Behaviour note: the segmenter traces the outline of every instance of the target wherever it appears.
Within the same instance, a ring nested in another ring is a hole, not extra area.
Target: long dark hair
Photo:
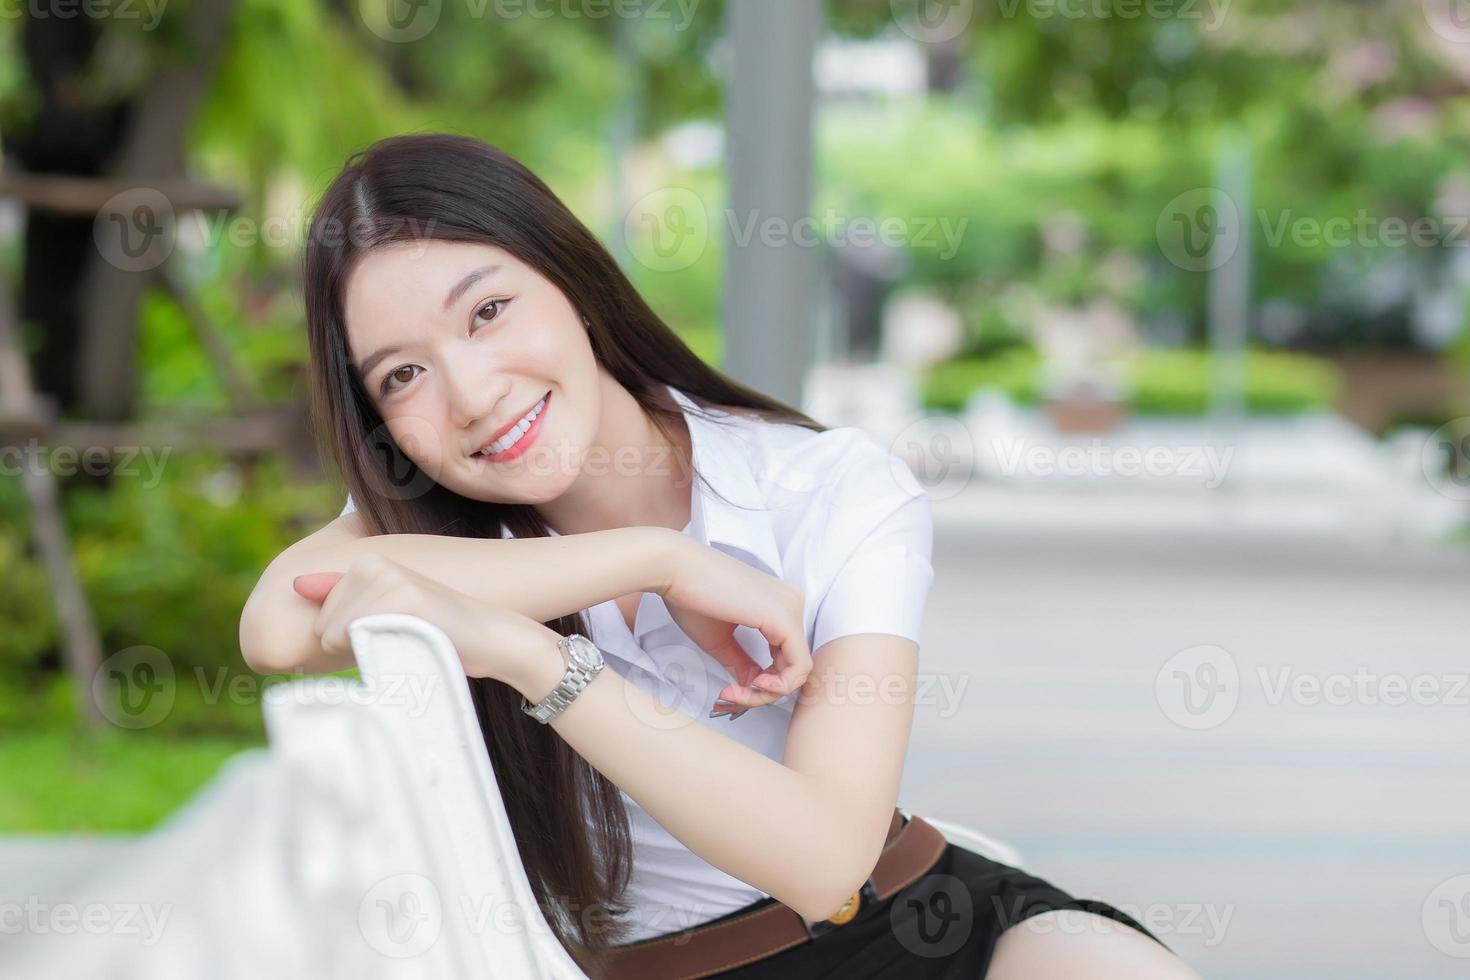
[[[386,138],[351,156],[317,205],[305,258],[305,300],[311,359],[311,408],[314,427],[372,533],[430,533],[499,538],[501,522],[517,537],[547,536],[547,527],[531,505],[487,503],[466,498],[429,479],[396,445],[351,367],[344,325],[342,290],[354,263],[364,252],[389,244],[426,239],[491,244],[513,255],[558,287],[585,322],[592,351],[603,368],[630,393],[669,441],[681,414],[662,386],[674,385],[700,406],[744,409],[760,418],[822,431],[824,427],[797,410],[727,377],[698,358],[642,299],[608,251],[539,178],[504,151],[473,138],[449,134],[417,134]],[[523,715],[517,690],[491,679],[469,679],[472,698],[531,887],[556,936],[584,967],[627,932],[623,923],[589,929],[586,912],[595,908],[614,917],[628,909],[619,899],[633,870],[627,814],[617,787],[582,759],[551,728]],[[580,611],[545,624],[561,634],[591,633]]]

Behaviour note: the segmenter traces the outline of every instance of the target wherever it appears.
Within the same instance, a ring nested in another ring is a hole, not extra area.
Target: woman
[[[371,612],[412,612],[442,626],[459,651],[531,887],[558,938],[591,976],[731,976],[1180,977],[1194,975],[1140,925],[1105,904],[1078,901],[1044,882],[948,843],[919,818],[904,820],[894,810],[912,716],[920,614],[931,579],[929,502],[911,472],[855,428],[830,429],[706,366],[644,303],[606,250],[537,177],[495,147],[455,135],[413,135],[383,140],[347,162],[315,213],[305,270],[315,420],[350,489],[343,515],[282,553],[266,571],[241,616],[241,650],[258,671],[333,670],[353,664],[346,625]]]

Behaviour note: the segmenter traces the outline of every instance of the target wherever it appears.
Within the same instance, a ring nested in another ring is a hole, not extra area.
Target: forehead
[[[406,327],[436,321],[446,315],[442,307],[449,292],[472,271],[496,265],[500,269],[480,282],[491,284],[521,278],[528,268],[507,251],[488,244],[430,240],[395,243],[371,250],[358,258],[344,283],[343,310],[349,345],[356,354],[364,354]]]

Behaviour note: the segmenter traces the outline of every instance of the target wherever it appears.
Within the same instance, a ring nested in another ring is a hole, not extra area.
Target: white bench
[[[100,976],[154,980],[360,977],[425,978],[500,976],[528,980],[585,977],[555,938],[532,897],[457,656],[445,633],[417,617],[384,613],[359,619],[349,629],[363,680],[309,677],[271,687],[264,705],[270,748],[237,755],[197,797],[155,832],[132,840],[31,847],[17,840],[0,847],[0,866],[24,871],[0,877],[0,909],[18,903],[34,908],[30,925],[0,942],[0,975],[10,980]],[[1020,857],[1003,844],[947,822],[931,820],[951,841],[1017,866]],[[90,847],[97,851],[90,874],[78,875]]]

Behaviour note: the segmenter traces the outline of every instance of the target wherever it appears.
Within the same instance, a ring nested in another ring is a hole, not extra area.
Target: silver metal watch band
[[[566,670],[559,684],[537,704],[532,706],[523,695],[521,701],[521,710],[543,724],[549,723],[570,705],[604,666],[600,654],[587,638],[576,634],[559,639],[558,645],[566,661]],[[572,642],[586,643],[594,657],[594,662],[590,668],[582,663],[571,651]]]

